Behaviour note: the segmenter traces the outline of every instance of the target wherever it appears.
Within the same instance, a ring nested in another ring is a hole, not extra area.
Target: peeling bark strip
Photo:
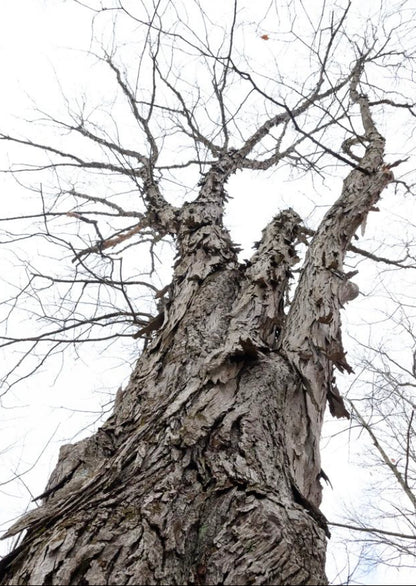
[[[165,202],[150,171],[144,171],[149,212],[161,233],[176,233],[178,252],[169,301],[159,319],[154,338],[140,358],[126,389],[118,393],[113,415],[92,438],[61,448],[58,464],[43,494],[43,504],[14,524],[5,536],[28,530],[21,544],[0,563],[1,584],[19,585],[34,584],[327,584],[324,570],[327,528],[319,507],[321,501],[319,441],[326,400],[334,416],[348,416],[334,381],[334,368],[350,371],[342,345],[340,309],[359,292],[343,271],[344,255],[354,234],[393,177],[383,162],[384,140],[373,123],[366,98],[358,93],[359,66],[351,79],[351,98],[361,111],[366,152],[345,180],[340,197],[327,213],[311,242],[291,307],[284,311],[292,266],[297,262],[296,245],[302,238],[301,219],[292,209],[281,212],[266,228],[251,261],[242,266],[237,261],[236,250],[222,222],[226,181],[238,167],[245,150],[224,153],[201,181],[199,198],[177,210]]]

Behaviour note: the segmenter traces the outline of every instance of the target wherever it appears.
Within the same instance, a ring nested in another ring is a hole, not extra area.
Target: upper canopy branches
[[[105,3],[92,0],[82,3],[82,17],[92,13],[93,40],[90,94],[77,102],[67,91],[62,97],[63,109],[53,106],[48,114],[38,107],[38,125],[25,123],[21,132],[0,128],[1,144],[7,144],[13,163],[8,171],[37,194],[33,207],[25,214],[3,218],[4,226],[16,226],[18,221],[38,223],[27,236],[26,227],[9,229],[5,241],[10,246],[27,238],[49,248],[45,255],[57,258],[57,268],[27,265],[27,288],[9,298],[22,300],[26,294],[37,301],[34,313],[48,324],[43,334],[9,335],[2,338],[7,346],[24,340],[28,344],[73,342],[129,336],[144,326],[157,310],[151,300],[169,279],[155,277],[162,245],[179,240],[180,254],[185,254],[183,232],[206,222],[223,229],[226,200],[235,195],[226,184],[238,170],[269,171],[279,168],[279,182],[305,173],[311,178],[305,191],[315,193],[313,180],[338,173],[343,177],[352,170],[357,178],[379,169],[384,144],[374,125],[381,107],[415,115],[413,102],[407,98],[407,79],[414,53],[410,24],[394,9],[387,13],[373,4],[368,15],[351,1],[307,7],[301,2],[271,2],[264,11],[247,0],[225,3],[215,0],[203,6],[199,1],[169,2],[109,0]],[[43,297],[51,285],[59,287],[60,311],[52,311]],[[347,241],[360,222],[350,223]],[[396,87],[391,89],[390,71],[395,73]],[[277,202],[277,207],[287,207],[287,202]],[[95,304],[107,310],[97,313]]]
[[[370,73],[380,66],[397,68],[397,59],[410,53],[397,45],[398,37],[408,31],[404,22],[398,27],[386,17],[383,30],[364,26],[361,36],[355,32],[359,16],[348,1],[343,8],[329,6],[317,13],[313,7],[305,20],[299,19],[296,2],[259,16],[256,8],[257,22],[250,21],[252,5],[238,0],[218,11],[217,1],[203,8],[196,2],[172,3],[165,0],[156,4],[111,0],[104,7],[93,2],[89,5],[94,11],[95,56],[101,64],[99,75],[112,95],[111,111],[98,104],[73,106],[67,98],[68,112],[56,115],[42,113],[43,120],[61,128],[69,139],[45,143],[27,135],[23,138],[3,131],[0,136],[4,140],[33,147],[47,155],[44,164],[13,166],[13,172],[59,170],[64,193],[77,191],[74,176],[86,181],[97,173],[119,176],[142,196],[131,198],[134,211],[151,215],[145,222],[162,232],[176,233],[175,210],[169,206],[181,204],[184,196],[196,197],[198,176],[208,173],[213,164],[224,168],[224,181],[238,169],[267,170],[283,162],[298,170],[319,171],[324,164],[341,162],[355,168],[357,164],[350,152],[339,152],[343,141],[361,136],[361,129],[356,127],[356,101],[349,90],[350,80],[366,72],[365,83],[375,99],[388,97],[380,87],[372,86]],[[413,104],[389,94],[388,105],[406,107],[412,112]],[[112,21],[111,41],[103,41],[103,33],[109,25]]]

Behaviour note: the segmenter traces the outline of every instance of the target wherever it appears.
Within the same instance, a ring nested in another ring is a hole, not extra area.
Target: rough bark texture
[[[370,121],[365,125],[365,102],[361,107],[368,145],[365,156],[345,180],[341,196],[326,215],[309,248],[294,298],[287,313],[284,309],[292,265],[298,260],[294,246],[304,238],[300,218],[291,209],[282,212],[268,225],[250,263],[239,265],[234,247],[222,223],[225,181],[238,166],[237,157],[228,155],[203,178],[198,199],[179,210],[167,209],[164,202],[157,202],[157,188],[150,183],[148,191],[159,217],[177,233],[178,258],[164,313],[155,326],[161,327],[141,357],[126,389],[117,395],[114,414],[93,437],[63,448],[40,508],[24,517],[9,530],[8,536],[28,529],[23,541],[1,564],[2,584],[327,584],[324,571],[327,527],[319,508],[321,499],[319,441],[326,400],[335,416],[348,415],[334,383],[333,368],[348,369],[341,342],[340,308],[358,292],[343,270],[343,258],[351,238],[393,175],[382,163],[384,141]]]

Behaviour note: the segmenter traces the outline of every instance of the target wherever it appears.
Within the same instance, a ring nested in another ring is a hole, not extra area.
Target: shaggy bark
[[[291,209],[282,212],[267,226],[252,261],[239,265],[235,248],[222,221],[226,180],[238,167],[238,153],[228,153],[202,178],[199,198],[177,210],[161,199],[156,183],[148,175],[146,191],[155,224],[177,235],[178,257],[164,313],[141,333],[154,336],[139,360],[126,389],[118,392],[113,415],[93,437],[63,447],[39,508],[19,520],[5,536],[28,530],[21,544],[1,562],[2,584],[325,584],[326,521],[319,509],[321,499],[319,441],[326,400],[335,416],[348,416],[334,381],[333,368],[349,369],[342,346],[340,308],[358,292],[343,270],[344,255],[353,235],[393,176],[383,162],[384,141],[373,124],[366,99],[357,93],[358,74],[352,82],[351,96],[361,109],[367,147],[364,157],[345,180],[341,196],[325,216],[310,245],[290,309],[285,311],[292,266],[297,262],[296,244],[306,241],[299,216]]]

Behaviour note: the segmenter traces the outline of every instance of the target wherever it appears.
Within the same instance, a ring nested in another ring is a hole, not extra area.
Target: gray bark
[[[296,244],[304,239],[300,218],[291,210],[283,211],[267,226],[252,260],[244,265],[238,263],[235,249],[222,222],[225,180],[238,168],[238,158],[229,154],[203,178],[199,198],[177,211],[159,198],[157,187],[149,178],[147,192],[155,219],[177,235],[178,257],[166,307],[154,327],[153,339],[139,360],[127,388],[118,393],[113,415],[93,437],[61,449],[59,461],[44,494],[41,507],[19,520],[6,534],[12,535],[28,529],[22,543],[2,561],[0,571],[2,584],[327,584],[324,568],[328,527],[319,507],[321,501],[319,441],[327,398],[333,415],[348,416],[334,381],[333,368],[349,369],[342,346],[340,308],[358,292],[342,269],[345,253],[353,235],[393,176],[383,163],[384,139],[378,134],[353,83],[352,98],[360,104],[368,147],[358,167],[346,177],[341,196],[324,218],[311,243],[290,310],[284,311],[292,267],[297,261]]]

